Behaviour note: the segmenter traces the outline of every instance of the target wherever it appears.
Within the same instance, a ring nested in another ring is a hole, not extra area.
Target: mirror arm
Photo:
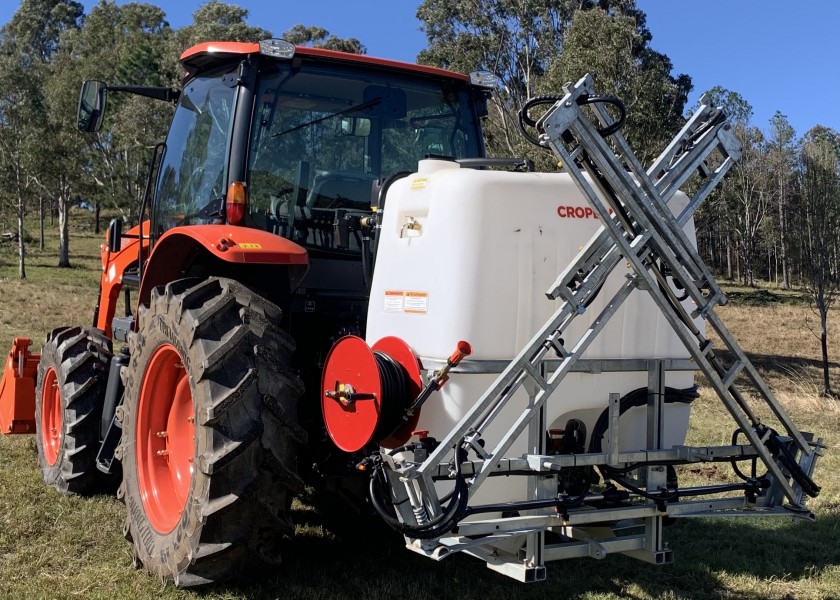
[[[124,92],[169,102],[177,102],[180,96],[181,92],[172,88],[156,87],[132,86],[118,86],[108,85],[107,90],[111,92]]]

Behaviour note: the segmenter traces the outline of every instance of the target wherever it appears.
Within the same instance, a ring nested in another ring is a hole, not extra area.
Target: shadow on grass
[[[781,377],[790,378],[792,374],[808,369],[822,370],[822,363],[820,359],[812,358],[766,354],[747,353],[747,356],[754,366],[765,372]],[[725,349],[715,349],[717,356],[722,359],[725,365],[731,365],[734,360],[732,353]],[[840,362],[829,360],[828,364],[830,369],[840,368]]]
[[[674,565],[654,566],[622,556],[610,556],[606,560],[578,559],[547,564],[547,581],[527,586],[489,570],[478,560],[460,553],[437,563],[406,550],[401,537],[380,523],[359,528],[363,533],[338,539],[319,533],[320,519],[314,512],[295,515],[303,526],[294,540],[287,543],[283,565],[248,578],[248,585],[213,591],[249,598],[328,598],[345,599],[370,598],[496,598],[648,598],[733,599],[790,598],[786,593],[768,594],[772,584],[781,580],[789,582],[817,577],[825,567],[840,564],[840,547],[835,540],[840,518],[827,515],[814,524],[781,519],[686,519],[667,529],[666,538],[676,554]],[[752,581],[749,585],[732,585],[739,576]]]
[[[767,290],[759,289],[746,291],[730,291],[726,292],[727,297],[735,304],[747,306],[771,306],[783,304],[790,305],[806,305],[809,299],[803,294],[794,292],[776,293]]]

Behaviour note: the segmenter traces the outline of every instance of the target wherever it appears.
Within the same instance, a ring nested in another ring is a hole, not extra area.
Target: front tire
[[[126,386],[121,454],[124,477],[120,492],[128,508],[126,531],[135,548],[135,560],[163,579],[182,587],[206,584],[236,577],[255,556],[276,562],[278,539],[294,532],[289,513],[292,498],[304,488],[295,471],[296,446],[306,438],[296,423],[296,404],[303,387],[289,367],[294,345],[290,337],[277,327],[281,310],[235,281],[214,278],[206,280],[180,280],[153,291],[149,309],[140,309],[138,332],[129,339],[131,355]]]
[[[100,445],[100,426],[112,346],[111,341],[98,329],[75,327],[55,330],[49,334],[42,350],[38,371],[35,420],[38,457],[44,481],[62,493],[88,494],[104,491],[113,480],[96,468],[96,458]]]

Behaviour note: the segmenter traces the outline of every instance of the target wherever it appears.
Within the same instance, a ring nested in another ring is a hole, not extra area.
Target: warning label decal
[[[427,314],[429,305],[429,292],[396,290],[386,290],[384,294],[384,301],[383,308],[384,312],[389,313],[422,314]]]

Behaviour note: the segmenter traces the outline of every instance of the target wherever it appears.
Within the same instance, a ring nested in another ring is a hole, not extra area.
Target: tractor
[[[661,564],[671,558],[660,537],[662,520],[694,511],[748,511],[806,516],[803,497],[819,491],[810,479],[822,444],[794,428],[772,398],[768,403],[789,431],[783,436],[764,427],[733,387],[738,374],[758,375],[737,350],[735,366],[722,368],[702,337],[704,320],[718,327],[708,303],[726,301],[694,256],[691,214],[740,153],[719,112],[699,112],[648,175],[639,170],[618,132],[625,112],[619,100],[594,94],[585,80],[544,104],[555,107],[539,119],[523,113],[520,124],[534,128],[533,142],[559,153],[562,173],[536,173],[527,159],[486,159],[481,126],[495,83],[488,72],[463,75],[441,69],[294,45],[274,38],[257,43],[217,42],[195,45],[180,56],[186,75],[182,90],[83,83],[77,125],[86,133],[100,130],[109,93],[133,93],[176,105],[168,136],[154,151],[138,225],[125,230],[119,218],[111,222],[101,251],[101,289],[91,325],[53,329],[37,355],[26,338],[15,339],[0,386],[1,433],[35,433],[43,480],[63,493],[88,494],[114,490],[126,506],[125,532],[139,565],[182,588],[235,578],[254,558],[276,563],[280,539],[294,534],[290,503],[308,487],[379,516],[406,538],[408,548],[438,560],[460,549],[525,582],[544,578],[543,560],[621,552]],[[732,409],[748,444],[682,451],[698,367]],[[738,498],[682,505],[674,466],[701,460],[764,461],[770,474],[704,493],[738,492]],[[625,523],[636,519],[645,533],[594,540],[586,523]],[[697,170],[711,183],[691,198],[676,190]],[[668,216],[634,200],[640,189],[670,208]],[[559,110],[589,111],[593,129],[576,117],[560,122]],[[547,299],[538,297],[569,263]],[[707,162],[711,150],[723,151],[724,161]],[[619,158],[602,141],[613,136]],[[547,401],[562,382],[560,402]],[[652,286],[642,280],[648,271],[659,279]]]

